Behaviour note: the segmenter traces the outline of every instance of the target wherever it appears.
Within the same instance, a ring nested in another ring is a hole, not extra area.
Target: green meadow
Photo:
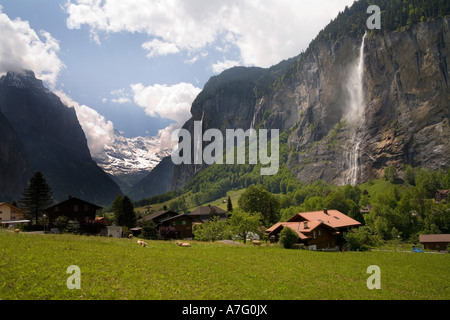
[[[193,242],[190,248],[178,247],[174,242],[149,241],[146,248],[137,245],[136,240],[64,235],[15,234],[7,231],[0,231],[0,299],[9,300],[128,300],[274,300],[333,299],[358,300],[362,299],[403,300],[450,300],[450,254],[442,254],[374,251],[366,252],[315,252],[283,249],[275,245],[260,246]],[[379,265],[381,273],[381,289],[368,290],[367,279],[372,275],[367,273],[367,268],[372,265]],[[67,267],[77,265],[81,272],[81,288],[70,290],[67,286],[67,279],[72,275],[67,273]]]

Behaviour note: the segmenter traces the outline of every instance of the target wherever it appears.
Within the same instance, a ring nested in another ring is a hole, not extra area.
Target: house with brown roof
[[[266,231],[267,236],[277,241],[279,233],[286,227],[287,227],[293,230],[298,234],[300,242],[305,244],[310,250],[333,249],[342,247],[343,243],[343,232],[346,232],[355,227],[359,227],[361,223],[336,210],[326,210],[321,211],[298,213],[286,222],[280,222],[268,229]]]
[[[215,206],[203,206],[196,208],[193,212],[185,214],[181,214],[162,220],[161,223],[162,226],[171,226],[176,229],[177,234],[177,238],[182,239],[189,239],[193,238],[193,226],[201,224],[206,223],[216,214],[221,220],[226,220],[228,216],[228,212]]]
[[[137,221],[138,222],[138,226],[142,227],[143,223],[149,221],[153,221],[156,225],[160,225],[161,221],[162,221],[169,218],[174,217],[179,215],[179,213],[174,211],[168,210],[165,210],[161,211],[155,212],[142,218]]]
[[[203,206],[199,207],[192,212],[187,214],[188,215],[193,218],[194,221],[200,223],[204,223],[210,220],[210,219],[213,215],[217,215],[221,220],[226,220],[228,216],[228,212],[216,206],[213,206],[209,205],[207,206]]]
[[[424,246],[425,249],[442,251],[447,250],[448,245],[450,242],[450,234],[430,234],[428,235],[420,235],[419,238],[420,243]]]

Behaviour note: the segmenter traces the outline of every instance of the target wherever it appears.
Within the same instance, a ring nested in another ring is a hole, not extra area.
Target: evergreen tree
[[[230,214],[233,210],[233,207],[232,202],[230,196],[228,196],[227,205],[227,210]]]
[[[134,207],[131,201],[128,196],[123,197],[120,195],[116,197],[116,198],[112,206],[115,219],[116,223],[120,226],[125,226],[129,228],[135,227],[137,223],[137,219],[136,215],[134,211]]]
[[[51,189],[47,183],[45,178],[41,172],[36,172],[30,180],[29,184],[22,195],[22,197],[19,201],[22,207],[27,212],[35,218],[37,225],[41,215],[45,212],[43,211],[48,208],[53,202],[53,198]]]

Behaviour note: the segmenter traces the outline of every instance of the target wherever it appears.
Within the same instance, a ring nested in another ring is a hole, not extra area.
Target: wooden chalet
[[[55,222],[56,219],[61,216],[66,216],[70,220],[79,222],[81,226],[91,221],[95,221],[97,211],[102,209],[102,207],[85,201],[74,197],[68,196],[70,197],[66,200],[48,208],[46,211],[46,213],[49,219],[49,224],[50,228],[56,227]]]
[[[193,226],[205,223],[209,221],[216,214],[222,221],[227,219],[228,212],[218,207],[212,206],[203,206],[198,208],[192,212],[187,214],[179,214],[175,216],[170,217],[161,221],[161,226],[170,226],[174,227],[177,233],[177,238],[182,239],[193,239]]]
[[[179,215],[179,213],[174,211],[168,210],[164,210],[166,211],[159,211],[146,216],[141,219],[138,220],[138,226],[142,227],[143,223],[147,221],[153,221],[157,226],[160,225],[163,220],[174,217]]]

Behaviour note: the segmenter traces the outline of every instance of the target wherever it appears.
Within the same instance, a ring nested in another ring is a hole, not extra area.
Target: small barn
[[[427,235],[421,235],[419,236],[420,242],[424,247],[424,249],[435,250],[442,251],[447,250],[448,245],[450,242],[450,234],[431,234]]]
[[[122,238],[122,234],[123,228],[120,226],[107,226],[107,236],[109,237]]]

